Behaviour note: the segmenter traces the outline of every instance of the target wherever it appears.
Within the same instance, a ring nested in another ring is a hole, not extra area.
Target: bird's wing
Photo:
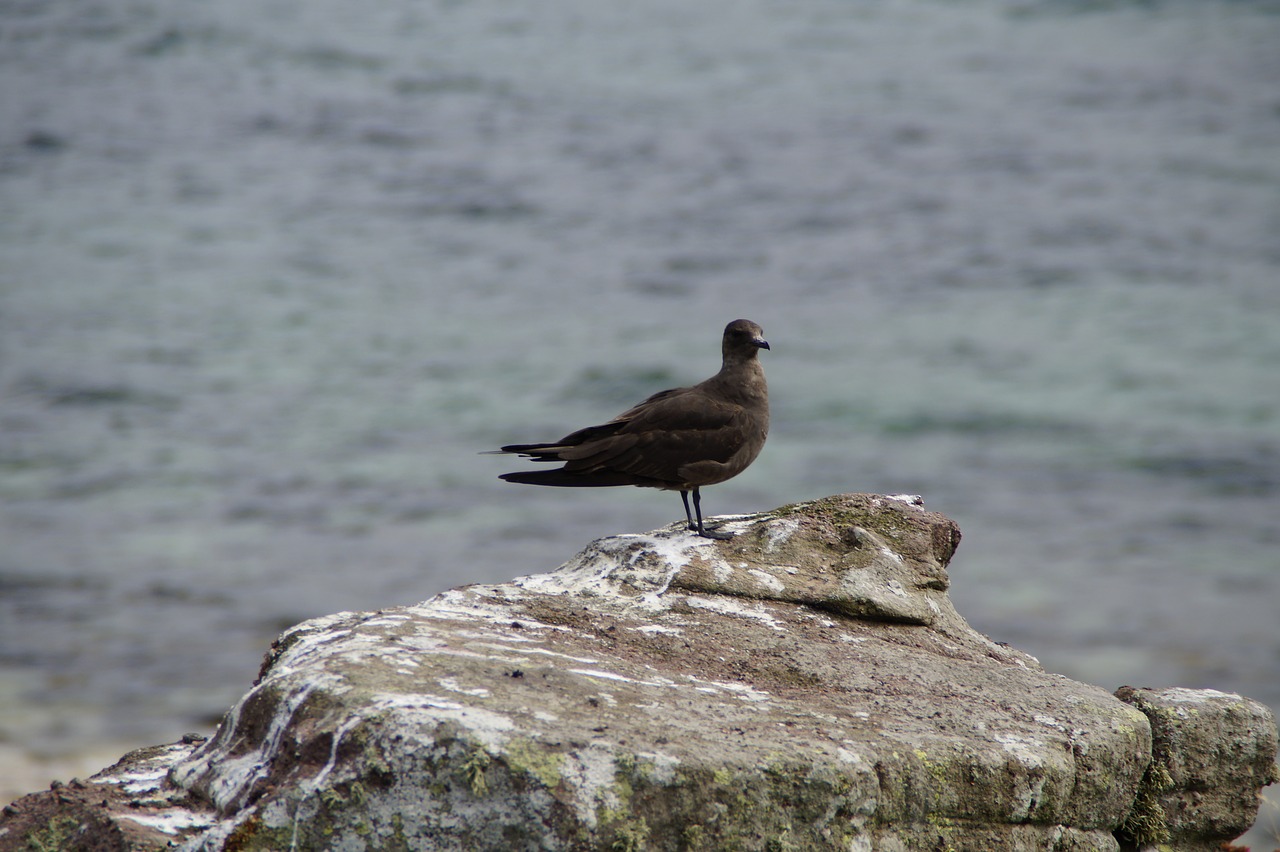
[[[641,477],[675,482],[681,480],[679,470],[687,464],[710,461],[725,462],[735,454],[749,435],[753,425],[749,416],[741,406],[711,399],[702,394],[680,389],[655,395],[606,424],[581,430],[560,443],[569,444],[569,438],[583,438],[572,446],[562,446],[557,455],[566,462],[566,471],[585,472],[596,470],[618,471]]]

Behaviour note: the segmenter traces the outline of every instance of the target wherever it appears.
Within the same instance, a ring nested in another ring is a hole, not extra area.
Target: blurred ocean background
[[[960,522],[965,537],[951,570],[955,604],[978,630],[1037,655],[1048,669],[1106,687],[1180,685],[1238,692],[1280,707],[1280,4],[1273,2],[718,0],[649,3],[276,0],[0,2],[0,801],[105,766],[126,749],[205,732],[249,685],[273,636],[308,616],[413,603],[451,586],[551,570],[599,535],[648,530],[683,517],[676,495],[632,489],[581,492],[507,485],[495,477],[520,463],[477,454],[505,442],[547,440],[611,416],[651,392],[711,375],[724,323],[744,316],[764,325],[773,410],[771,442],[748,473],[703,495],[709,514],[756,511],[843,491],[911,492]]]

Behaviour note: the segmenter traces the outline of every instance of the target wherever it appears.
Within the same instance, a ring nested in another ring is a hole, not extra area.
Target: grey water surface
[[[553,569],[596,536],[646,530],[683,517],[677,496],[651,491],[537,489],[498,482],[513,460],[477,454],[505,442],[546,440],[609,417],[653,391],[703,378],[716,369],[722,325],[743,316],[766,328],[774,430],[750,471],[703,495],[708,513],[751,512],[842,491],[911,492],[960,522],[965,538],[951,570],[955,603],[977,629],[1039,656],[1048,669],[1107,687],[1176,685],[1238,691],[1280,708],[1280,12],[1274,2],[855,1],[544,2],[131,1],[0,5],[0,762],[72,754],[105,740],[143,745],[203,731],[248,687],[273,636],[307,616],[412,603],[451,586]]]

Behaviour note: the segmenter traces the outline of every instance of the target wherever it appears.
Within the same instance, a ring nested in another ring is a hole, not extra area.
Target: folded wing
[[[551,485],[646,485],[658,487],[677,487],[687,484],[681,470],[692,463],[728,463],[750,438],[752,429],[759,428],[740,405],[717,401],[687,388],[658,393],[607,423],[579,430],[554,443],[503,446],[503,452],[519,453],[537,462],[564,462],[564,467],[555,471],[533,471],[503,475],[506,481]]]

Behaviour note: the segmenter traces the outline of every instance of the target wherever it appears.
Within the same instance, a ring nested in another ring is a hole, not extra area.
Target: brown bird
[[[597,487],[630,485],[680,491],[689,528],[704,537],[725,540],[732,536],[704,529],[699,488],[726,481],[744,471],[758,455],[767,439],[769,416],[766,380],[757,356],[760,349],[771,349],[758,324],[741,318],[730,323],[723,333],[721,370],[698,385],[661,391],[604,424],[580,429],[553,443],[503,445],[499,452],[519,454],[538,462],[564,462],[563,466],[553,470],[506,473],[499,478],[511,482],[562,487]],[[689,511],[690,492],[696,519]]]

